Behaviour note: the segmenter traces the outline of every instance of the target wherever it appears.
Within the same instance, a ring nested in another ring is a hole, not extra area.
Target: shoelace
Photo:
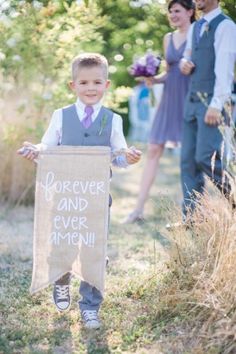
[[[83,314],[85,321],[91,321],[96,320],[96,321],[98,320],[97,315],[97,311],[95,310],[87,310],[83,312]]]
[[[63,300],[68,298],[69,294],[69,286],[67,285],[56,285],[56,289],[57,295],[58,300]]]

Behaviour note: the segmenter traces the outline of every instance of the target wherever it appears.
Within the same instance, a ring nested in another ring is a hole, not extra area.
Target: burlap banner
[[[49,149],[41,153],[38,160],[35,202],[33,273],[30,292],[34,293],[53,283],[63,275],[69,271],[97,288],[103,293],[104,284],[106,249],[108,226],[108,216],[110,164],[110,147],[80,147],[58,146]]]

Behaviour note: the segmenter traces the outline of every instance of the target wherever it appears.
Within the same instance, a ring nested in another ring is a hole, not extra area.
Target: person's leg
[[[225,159],[226,147],[224,144],[223,137],[217,126],[212,126],[208,125],[204,122],[203,115],[200,115],[198,120],[199,130],[199,134],[196,153],[196,160],[198,164],[201,169],[214,183],[221,192],[228,198],[230,193],[230,184],[227,175],[224,175],[224,171],[226,170],[225,163]]]
[[[164,150],[164,144],[148,144],[147,158],[142,175],[140,186],[139,193],[135,209],[128,217],[125,222],[130,223],[142,218],[143,214],[144,206],[149,194],[149,192],[154,181],[157,171],[159,164],[159,162]]]
[[[82,313],[85,310],[95,310],[98,312],[103,299],[101,292],[98,289],[84,281],[81,281],[80,286],[79,292],[81,296],[81,298],[79,302],[79,307]]]
[[[100,322],[98,316],[98,312],[100,308],[101,304],[103,300],[103,297],[100,291],[95,287],[91,285],[85,281],[81,281],[79,291],[81,297],[78,303],[83,321],[84,321],[85,327],[95,329],[100,327]],[[108,221],[107,240],[109,236],[110,214],[110,208],[112,204],[112,198],[109,193],[109,202]],[[106,255],[106,266],[108,265],[109,259]]]
[[[68,272],[54,283],[53,294],[53,299],[56,306],[59,311],[64,311],[69,309],[71,301],[69,289],[71,274]]]
[[[197,143],[199,140],[198,135],[199,135],[197,118],[193,118],[184,120],[183,125],[182,145],[181,150],[181,180],[183,195],[183,209],[184,219],[187,215],[187,213],[194,209],[195,199],[195,195],[194,191],[202,193],[204,186],[204,178],[201,170],[196,162],[195,157],[196,153]]]
[[[84,324],[86,328],[94,329],[99,328],[101,324],[100,323],[98,316],[98,312],[100,307],[103,300],[103,297],[101,293],[98,289],[84,281],[81,281],[79,292],[80,292],[81,298],[79,302],[79,306]]]

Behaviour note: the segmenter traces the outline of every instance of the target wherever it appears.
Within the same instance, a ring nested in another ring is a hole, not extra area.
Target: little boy
[[[36,158],[40,150],[47,148],[47,146],[63,145],[80,146],[110,146],[112,151],[126,149],[125,155],[117,156],[113,163],[119,167],[126,167],[139,161],[142,153],[134,148],[127,149],[127,145],[123,134],[122,123],[122,118],[108,109],[102,106],[101,100],[110,84],[108,77],[108,63],[105,57],[96,53],[84,53],[75,58],[72,63],[72,80],[69,85],[74,92],[77,98],[75,104],[54,111],[50,124],[42,139],[41,144],[35,146],[25,141],[23,149],[18,150],[18,153],[23,155],[26,159],[32,160]],[[84,281],[81,281],[80,288],[81,299],[79,302],[80,311],[86,328],[100,328],[100,323],[98,316],[98,312],[103,299],[99,290]],[[64,311],[68,309],[70,305],[70,295],[69,291],[70,277],[70,273],[68,273],[54,283],[53,297],[55,305],[59,311]],[[106,115],[106,122],[102,125],[102,119]]]

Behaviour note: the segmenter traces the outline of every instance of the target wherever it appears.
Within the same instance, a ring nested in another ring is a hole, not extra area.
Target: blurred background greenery
[[[0,123],[1,135],[0,150],[2,158],[2,169],[0,183],[0,194],[14,200],[19,200],[24,192],[32,173],[27,174],[28,167],[18,160],[15,156],[15,151],[25,139],[34,142],[39,141],[54,109],[73,102],[74,98],[67,85],[70,78],[70,64],[73,57],[84,51],[97,51],[103,54],[108,58],[110,75],[112,86],[107,98],[108,105],[114,110],[121,114],[123,118],[125,135],[129,129],[128,113],[128,98],[135,83],[128,73],[127,69],[131,64],[134,56],[143,55],[147,50],[151,50],[162,55],[162,39],[164,34],[170,30],[166,15],[166,0],[160,0],[50,0],[0,0]],[[220,4],[232,18],[236,19],[236,9],[235,0],[228,0]]]

